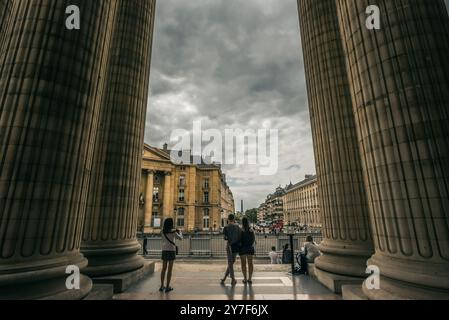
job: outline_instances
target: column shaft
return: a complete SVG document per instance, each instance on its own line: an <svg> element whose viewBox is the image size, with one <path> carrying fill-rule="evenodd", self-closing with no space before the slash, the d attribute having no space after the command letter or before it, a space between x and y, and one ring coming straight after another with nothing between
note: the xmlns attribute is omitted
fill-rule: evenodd
<svg viewBox="0 0 449 320"><path fill-rule="evenodd" d="M112 35L112 43L108 68L105 93L102 97L102 109L93 165L85 227L83 236L82 251L89 260L89 265L85 272L92 276L104 276L122 273L143 267L143 259L136 254L140 247L136 238L139 203L142 153L149 84L152 39L155 11L155 0L118 0L118 11Z"/></svg>
<svg viewBox="0 0 449 320"><path fill-rule="evenodd" d="M406 0L398 1L380 0L368 1L338 0L338 7L347 58L348 73L351 77L352 97L369 198L374 241L376 253L368 263L378 266L382 275L381 290L364 290L370 298L417 298L422 299L449 298L449 139L449 63L447 56L449 49L449 20L443 1ZM365 11L368 5L378 5L381 11L381 30L368 30L365 25L366 19Z"/></svg>
<svg viewBox="0 0 449 320"><path fill-rule="evenodd" d="M332 275L341 275L361 278L365 276L366 261L373 252L366 195L364 188L362 170L350 95L348 80L336 11L335 0L298 0L298 4L306 75L318 178L320 206L323 223L324 240L321 245L323 256L316 261L316 268ZM308 219L305 212L303 219Z"/></svg>
<svg viewBox="0 0 449 320"><path fill-rule="evenodd" d="M12 5L12 0L0 0L0 37L2 38L6 36L5 32L7 24L11 15L10 16Z"/></svg>
<svg viewBox="0 0 449 320"><path fill-rule="evenodd" d="M113 6L110 1L70 0L24 0L8 2L11 6L11 18L2 39L0 60L0 298L13 299L35 299L43 298L76 299L84 297L90 290L92 285L90 279L81 275L81 290L66 290L66 266L73 265L83 268L88 262L80 253L80 236L84 220L88 177L86 173L91 166L92 142L98 121L97 92L102 91L102 74L108 39L108 29ZM83 13L83 27L80 31L65 29L66 9L68 5L77 5Z"/></svg>
<svg viewBox="0 0 449 320"><path fill-rule="evenodd" d="M145 201L145 211L144 224L144 228L145 232L149 232L151 229L152 225L152 221L153 199L154 177L154 173L153 171L149 171L147 175L147 183Z"/></svg>
<svg viewBox="0 0 449 320"><path fill-rule="evenodd" d="M174 195L172 191L173 187L172 186L172 174L170 173L166 173L164 181L164 185L163 206L163 217L164 219L169 218L169 217L174 218L174 217L173 210L174 212L173 201Z"/></svg>

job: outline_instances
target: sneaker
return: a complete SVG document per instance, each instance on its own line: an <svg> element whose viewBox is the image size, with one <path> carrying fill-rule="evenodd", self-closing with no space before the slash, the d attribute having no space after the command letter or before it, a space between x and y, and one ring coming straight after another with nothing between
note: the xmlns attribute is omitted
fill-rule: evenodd
<svg viewBox="0 0 449 320"><path fill-rule="evenodd" d="M160 287L159 292L161 292L165 291L165 287Z"/></svg>
<svg viewBox="0 0 449 320"><path fill-rule="evenodd" d="M165 293L168 293L174 290L172 287L169 287L165 288Z"/></svg>

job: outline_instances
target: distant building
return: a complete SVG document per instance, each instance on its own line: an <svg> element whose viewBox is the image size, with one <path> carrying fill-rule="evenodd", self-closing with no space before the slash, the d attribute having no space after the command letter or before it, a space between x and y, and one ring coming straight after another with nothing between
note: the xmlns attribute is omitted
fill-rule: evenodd
<svg viewBox="0 0 449 320"><path fill-rule="evenodd" d="M264 221L266 216L266 205L267 204L263 203L259 206L257 214L257 221L260 222Z"/></svg>
<svg viewBox="0 0 449 320"><path fill-rule="evenodd" d="M170 217L174 218L176 227L186 232L199 231L219 231L223 221L223 217L234 211L234 201L232 193L226 182L226 176L222 172L220 164L206 164L201 159L200 164L174 164L169 157L171 152L165 143L163 150L145 144L143 154L140 205L138 228L146 233L159 233L165 218Z"/></svg>
<svg viewBox="0 0 449 320"><path fill-rule="evenodd" d="M223 174L223 177L221 185L221 227L224 227L228 218L230 214L234 214L235 212L235 204L233 194L226 182L226 175Z"/></svg>
<svg viewBox="0 0 449 320"><path fill-rule="evenodd" d="M290 185L285 188L285 195L283 196L284 214L286 223L294 223L302 226L306 225L312 227L321 227L322 223L320 215L320 211L318 199L318 194L317 175L307 175L304 180L294 185L290 183Z"/></svg>
<svg viewBox="0 0 449 320"><path fill-rule="evenodd" d="M285 194L285 190L280 185L273 194L269 194L266 199L264 203L259 206L258 213L258 217L259 221L268 221L283 220L284 211L283 208L283 197Z"/></svg>

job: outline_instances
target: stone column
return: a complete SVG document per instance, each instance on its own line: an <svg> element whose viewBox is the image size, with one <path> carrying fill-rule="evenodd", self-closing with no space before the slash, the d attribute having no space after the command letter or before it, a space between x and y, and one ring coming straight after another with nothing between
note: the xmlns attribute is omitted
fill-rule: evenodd
<svg viewBox="0 0 449 320"><path fill-rule="evenodd" d="M152 224L152 220L153 200L154 178L154 171L150 170L149 170L147 174L147 183L145 201L145 210L144 227L145 233L150 232Z"/></svg>
<svg viewBox="0 0 449 320"><path fill-rule="evenodd" d="M164 184L163 205L163 219L170 217L174 218L173 213L174 210L172 200L174 196L172 192L172 176L171 172L166 172L165 175Z"/></svg>
<svg viewBox="0 0 449 320"><path fill-rule="evenodd" d="M449 139L449 63L447 57L449 50L449 20L442 1L385 1L381 0L365 1L339 0L338 5L347 58L347 68L350 75L354 109L368 190L374 241L376 252L368 264L379 266L382 278L380 290L367 290L364 285L365 292L371 299L422 299L449 298ZM381 12L381 30L367 30L365 11L368 5L378 5Z"/></svg>
<svg viewBox="0 0 449 320"><path fill-rule="evenodd" d="M91 158L98 114L96 93L102 91L104 58L107 53L109 28L113 15L114 7L111 1L65 0L25 0L11 2L11 18L6 33L2 35L2 50L0 65L0 284L0 299L80 299L88 294L92 286L91 280L82 274L80 278L80 290L66 290L66 267L71 265L85 268L87 261L80 252L80 236L84 220L87 191L88 172L91 166ZM65 29L66 7L70 5L77 5L83 13L84 28L80 30Z"/></svg>
<svg viewBox="0 0 449 320"><path fill-rule="evenodd" d="M366 272L366 261L373 252L366 195L363 182L362 168L357 140L355 122L352 112L352 106L343 50L334 0L298 0L298 4L306 75L318 178L320 206L323 219L323 232L324 240L321 245L322 255L316 262L317 273L321 282L337 292L342 289L336 279L361 282ZM306 214L302 218L307 219Z"/></svg>
<svg viewBox="0 0 449 320"><path fill-rule="evenodd" d="M4 43L6 34L6 27L11 16L12 0L0 0L0 39L3 40L1 43Z"/></svg>
<svg viewBox="0 0 449 320"><path fill-rule="evenodd" d="M155 0L118 0L118 12L112 34L112 42L106 82L106 89L102 101L102 109L93 165L85 227L83 236L82 251L89 260L89 265L85 272L93 277L115 275L138 269L143 266L143 259L137 255L140 246L136 238L139 202L142 154L149 83L152 37L154 22Z"/></svg>

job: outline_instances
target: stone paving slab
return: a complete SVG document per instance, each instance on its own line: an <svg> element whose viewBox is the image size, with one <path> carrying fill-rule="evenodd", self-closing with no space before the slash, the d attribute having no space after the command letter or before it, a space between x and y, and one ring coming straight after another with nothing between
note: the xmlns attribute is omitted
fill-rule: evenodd
<svg viewBox="0 0 449 320"><path fill-rule="evenodd" d="M160 271L161 265L157 261L154 275L147 277L121 294L114 295L114 299L119 300L332 300L341 299L340 295L336 295L315 280L307 276L296 276L292 278L288 272L289 268L285 266L256 265L252 286L246 285L242 283L243 278L238 268L236 268L237 286L231 286L229 279L224 286L219 282L226 268L225 264L214 263L209 264L190 262L176 262L171 286L176 290L167 294L158 292L160 281Z"/></svg>

